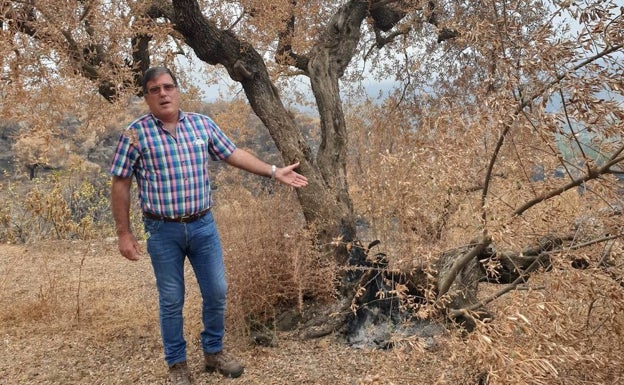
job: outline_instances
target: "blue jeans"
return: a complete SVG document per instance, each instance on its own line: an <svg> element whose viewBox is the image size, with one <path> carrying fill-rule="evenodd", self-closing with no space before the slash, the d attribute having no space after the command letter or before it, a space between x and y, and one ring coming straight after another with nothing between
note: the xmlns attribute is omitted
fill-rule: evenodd
<svg viewBox="0 0 624 385"><path fill-rule="evenodd" d="M227 286L221 244L212 213L208 212L205 216L191 223L176 223L144 218L145 229L148 234L147 247L154 271L159 298L159 316L165 359L169 366L186 360L186 343L183 333L183 309L185 294L184 269L185 258L187 257L194 271L202 297L202 318L204 329L201 333L201 346L206 353L215 353L221 351L224 331Z"/></svg>

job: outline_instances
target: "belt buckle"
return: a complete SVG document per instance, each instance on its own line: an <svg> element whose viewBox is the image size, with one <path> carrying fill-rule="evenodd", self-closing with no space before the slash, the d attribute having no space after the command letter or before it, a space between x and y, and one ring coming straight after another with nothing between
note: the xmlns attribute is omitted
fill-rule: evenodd
<svg viewBox="0 0 624 385"><path fill-rule="evenodd" d="M193 214L189 215L176 218L176 221L180 223L184 223L192 221L196 214Z"/></svg>
<svg viewBox="0 0 624 385"><path fill-rule="evenodd" d="M207 213L208 210L203 210L201 211L196 213L181 217L177 218L177 220L181 223L186 223L194 221L200 218Z"/></svg>

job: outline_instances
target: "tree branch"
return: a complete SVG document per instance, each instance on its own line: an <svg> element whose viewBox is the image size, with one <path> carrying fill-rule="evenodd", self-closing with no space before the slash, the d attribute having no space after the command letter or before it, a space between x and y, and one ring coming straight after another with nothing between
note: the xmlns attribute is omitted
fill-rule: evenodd
<svg viewBox="0 0 624 385"><path fill-rule="evenodd" d="M485 225L486 217L485 205L494 166L506 137L511 129L511 124L523 110L535 100L542 96L548 89L562 81L569 73L577 71L601 58L606 56L623 48L624 43L618 45L612 46L581 62L568 71L561 73L528 98L525 100L521 100L508 121L502 125L504 125L503 131L499 137L493 153L491 157L487 168L481 200L482 220ZM513 213L519 216L523 211L544 200L560 194L567 190L560 191L558 189L549 194L545 195L543 199L535 199L524 205ZM582 178L567 185L567 189L575 187L586 181ZM596 176L592 176L592 179Z"/></svg>
<svg viewBox="0 0 624 385"><path fill-rule="evenodd" d="M297 3L296 0L291 0L291 14L289 19L285 26L284 30L279 32L278 37L278 45L275 58L277 63L284 65L291 65L302 71L306 76L308 73L308 69L309 57L295 53L292 49L292 40L294 33L295 25L296 21L293 10Z"/></svg>
<svg viewBox="0 0 624 385"><path fill-rule="evenodd" d="M624 150L624 144L612 155L609 161L600 167L593 167L589 165L586 174L579 178L573 180L567 184L556 189L546 192L527 202L518 208L512 213L515 215L522 215L525 211L539 203L559 195L568 190L579 186L588 181L598 178L602 175L612 172L611 167L614 165L619 163L623 158L617 156Z"/></svg>
<svg viewBox="0 0 624 385"><path fill-rule="evenodd" d="M386 32L390 30L408 15L407 11L399 7L390 7L389 5L397 1L379 1L372 5L370 11L371 16L374 21L375 45L378 50L392 42L398 37L409 34L414 29L410 26L405 26L383 36L380 31ZM437 42L439 43L460 36L457 31L445 27L441 29L439 28L438 15L436 11L436 7L434 1L428 1L428 14L423 15L426 17L420 22L426 22L438 28ZM415 7L413 11L424 11L423 7Z"/></svg>
<svg viewBox="0 0 624 385"><path fill-rule="evenodd" d="M478 255L482 253L485 248L491 243L491 237L484 235L479 242L475 244L471 250L455 260L451 267L442 279L438 283L438 298L446 294L461 270L472 260Z"/></svg>
<svg viewBox="0 0 624 385"><path fill-rule="evenodd" d="M528 277L529 273L523 272L510 284L506 286L502 289L490 296L482 300L467 307L460 309L449 309L448 312L449 316L453 317L457 317L465 314L466 311L474 311L485 306L486 305L491 302L509 292L517 288L517 286L524 282L526 277ZM534 262L527 269L528 272L532 269L539 259L540 258L536 258Z"/></svg>

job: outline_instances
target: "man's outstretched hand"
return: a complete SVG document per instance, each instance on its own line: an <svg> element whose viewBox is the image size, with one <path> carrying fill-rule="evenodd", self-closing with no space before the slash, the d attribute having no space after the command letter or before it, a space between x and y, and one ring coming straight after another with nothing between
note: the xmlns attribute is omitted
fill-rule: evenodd
<svg viewBox="0 0 624 385"><path fill-rule="evenodd" d="M307 186L308 182L306 177L294 171L298 167L301 162L298 162L291 165L276 169L275 175L275 179L284 184L294 187L303 187Z"/></svg>

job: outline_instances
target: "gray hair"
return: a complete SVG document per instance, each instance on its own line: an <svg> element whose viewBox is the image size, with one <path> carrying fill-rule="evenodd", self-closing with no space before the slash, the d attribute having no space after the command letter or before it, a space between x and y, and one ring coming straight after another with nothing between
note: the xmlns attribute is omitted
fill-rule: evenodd
<svg viewBox="0 0 624 385"><path fill-rule="evenodd" d="M166 67L159 66L157 67L152 67L146 70L143 75L142 82L142 90L144 95L147 95L148 92L147 87L147 83L150 81L163 74L167 74L171 76L172 79L175 86L178 87L178 83L176 77L170 69Z"/></svg>

